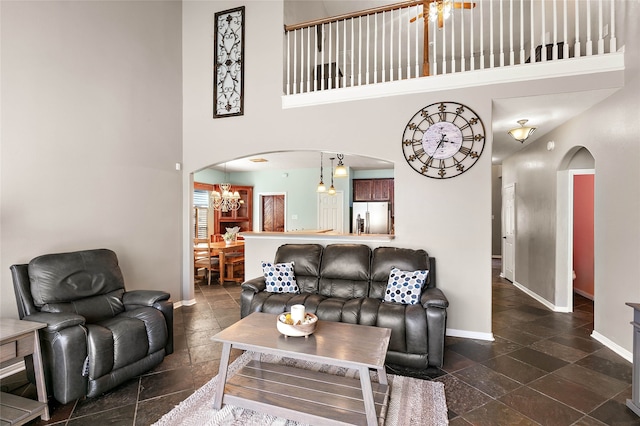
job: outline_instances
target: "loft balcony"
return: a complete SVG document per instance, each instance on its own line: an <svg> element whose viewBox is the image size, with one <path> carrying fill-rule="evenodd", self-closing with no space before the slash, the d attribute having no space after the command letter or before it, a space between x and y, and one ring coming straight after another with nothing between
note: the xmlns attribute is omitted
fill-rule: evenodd
<svg viewBox="0 0 640 426"><path fill-rule="evenodd" d="M624 58L616 23L616 0L478 0L466 2L442 0L420 0L403 2L323 19L285 26L283 104L284 108L410 93L432 91L517 81L530 81L559 76L605 73L624 69Z"/></svg>

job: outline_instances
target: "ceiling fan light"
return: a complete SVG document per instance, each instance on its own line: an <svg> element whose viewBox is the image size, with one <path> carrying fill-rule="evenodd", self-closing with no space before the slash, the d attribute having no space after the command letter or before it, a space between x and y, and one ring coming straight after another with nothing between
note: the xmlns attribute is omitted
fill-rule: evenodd
<svg viewBox="0 0 640 426"><path fill-rule="evenodd" d="M522 143L529 137L534 133L537 128L533 127L526 127L525 125L528 120L517 120L521 127L512 129L507 133L510 135L517 141Z"/></svg>

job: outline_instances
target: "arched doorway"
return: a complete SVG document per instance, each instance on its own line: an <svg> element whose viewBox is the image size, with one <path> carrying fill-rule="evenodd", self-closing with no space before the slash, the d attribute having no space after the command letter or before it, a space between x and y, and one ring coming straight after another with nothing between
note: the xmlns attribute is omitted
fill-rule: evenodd
<svg viewBox="0 0 640 426"><path fill-rule="evenodd" d="M593 241L594 229L593 225L595 173L595 159L585 147L575 147L565 155L558 170L557 189L557 204L558 208L556 240L556 299L555 304L561 311L573 312L573 295L574 291L584 296L594 299L595 290L594 273Z"/></svg>

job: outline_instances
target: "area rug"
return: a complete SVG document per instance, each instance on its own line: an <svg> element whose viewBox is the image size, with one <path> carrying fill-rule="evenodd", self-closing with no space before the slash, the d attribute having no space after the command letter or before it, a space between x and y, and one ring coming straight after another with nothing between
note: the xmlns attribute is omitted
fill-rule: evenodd
<svg viewBox="0 0 640 426"><path fill-rule="evenodd" d="M409 377L388 374L388 379L391 389L385 422L385 426L400 426L423 425L437 426L448 424L447 409L443 384ZM223 405L221 410L212 409L217 380L216 376L159 420L153 426L206 426L221 425L289 426L303 426L303 424L289 420L230 405ZM283 357L246 352L229 365L228 377L232 376L251 360L258 359L263 362L277 363L354 378L359 378L357 370L325 365ZM372 381L377 381L377 373L371 372Z"/></svg>

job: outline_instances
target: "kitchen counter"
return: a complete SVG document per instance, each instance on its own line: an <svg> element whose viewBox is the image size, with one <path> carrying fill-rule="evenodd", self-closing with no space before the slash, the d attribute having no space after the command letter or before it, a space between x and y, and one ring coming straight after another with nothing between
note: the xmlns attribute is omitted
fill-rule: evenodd
<svg viewBox="0 0 640 426"><path fill-rule="evenodd" d="M360 242L364 243L375 242L387 242L391 241L396 237L392 234L361 234L341 233L330 230L297 230L299 231L276 232L242 232L239 234L247 240L254 239L275 239L282 240L286 239L297 240L326 240L332 242Z"/></svg>

